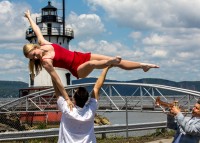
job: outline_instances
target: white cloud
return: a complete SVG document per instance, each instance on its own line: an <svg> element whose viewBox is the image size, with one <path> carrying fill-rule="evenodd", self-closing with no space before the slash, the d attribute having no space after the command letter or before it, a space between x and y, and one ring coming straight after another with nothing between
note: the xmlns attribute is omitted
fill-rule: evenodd
<svg viewBox="0 0 200 143"><path fill-rule="evenodd" d="M19 69L21 70L21 68L24 68L25 64L17 55L13 54L0 54L1 57L0 62L0 63L4 63L4 66L2 66L1 65L0 70L13 70L13 72L17 72L15 71Z"/></svg>
<svg viewBox="0 0 200 143"><path fill-rule="evenodd" d="M168 0L163 1L157 0L145 1L147 0L122 0L124 1L118 0L87 0L89 5L94 9L94 7L98 8L98 6L104 9L110 18L115 20L121 25L127 26L138 29L145 29L154 28L156 31L156 28L167 27L190 27L197 26L197 24L199 28L200 17L200 14L198 10L199 8L200 10L200 2L197 0L193 0L192 2L189 0L178 0L174 1ZM193 15L192 17L190 16Z"/></svg>
<svg viewBox="0 0 200 143"><path fill-rule="evenodd" d="M152 45L164 45L162 44L166 45L167 41L172 37L162 36L160 36L156 34L152 34L154 35L151 35L151 37L148 37L143 40L144 45L145 44Z"/></svg>
<svg viewBox="0 0 200 143"><path fill-rule="evenodd" d="M186 52L177 53L179 54L179 57L184 58L192 57L194 55L192 53Z"/></svg>
<svg viewBox="0 0 200 143"><path fill-rule="evenodd" d="M78 47L70 47L71 50L75 50L85 52L91 52L92 50L92 53L106 55L111 56L115 56L119 55L128 57L129 53L132 53L128 47L118 42L110 42L105 40L95 41L94 39L90 39L86 41L80 41L77 46Z"/></svg>
<svg viewBox="0 0 200 143"><path fill-rule="evenodd" d="M129 38L130 37L135 40L139 39L140 37L141 39L142 33L140 32L131 32L133 33L129 34Z"/></svg>
<svg viewBox="0 0 200 143"><path fill-rule="evenodd" d="M21 59L18 55L14 54L0 54L1 57L0 62L1 63L3 63L3 66L0 67L0 76L1 80L15 80L27 82L28 78L28 64L24 62L24 57L21 57Z"/></svg>
<svg viewBox="0 0 200 143"><path fill-rule="evenodd" d="M5 42L0 44L0 49L3 50L7 49L8 51L8 49L11 50L20 50L22 53L22 47L25 45L23 44L27 41L24 40L24 43L17 43Z"/></svg>
<svg viewBox="0 0 200 143"><path fill-rule="evenodd" d="M167 55L167 51L165 50L156 50L152 55L155 57L166 57Z"/></svg>
<svg viewBox="0 0 200 143"><path fill-rule="evenodd" d="M22 26L25 25L25 20L23 16L24 15L24 11L29 7L27 4L23 3L13 3L9 1L5 0L4 1L0 1L0 27L4 27L2 28L0 28L0 33L1 33L0 37L0 41L4 40L8 40L8 41L24 39L26 26Z"/></svg>
<svg viewBox="0 0 200 143"><path fill-rule="evenodd" d="M77 15L77 14L73 12L72 11L67 19L67 22L69 27L73 28L75 35L75 37L89 37L94 36L100 34L105 31L104 25L101 21L100 17L98 15L94 14L85 14Z"/></svg>

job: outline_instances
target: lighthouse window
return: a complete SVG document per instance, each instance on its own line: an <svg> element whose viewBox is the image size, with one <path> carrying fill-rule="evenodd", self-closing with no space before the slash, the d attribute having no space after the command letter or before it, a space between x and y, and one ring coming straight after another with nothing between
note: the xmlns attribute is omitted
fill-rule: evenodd
<svg viewBox="0 0 200 143"><path fill-rule="evenodd" d="M50 15L55 15L55 12L53 11L52 10Z"/></svg>
<svg viewBox="0 0 200 143"><path fill-rule="evenodd" d="M48 15L48 11L44 11L44 15Z"/></svg>

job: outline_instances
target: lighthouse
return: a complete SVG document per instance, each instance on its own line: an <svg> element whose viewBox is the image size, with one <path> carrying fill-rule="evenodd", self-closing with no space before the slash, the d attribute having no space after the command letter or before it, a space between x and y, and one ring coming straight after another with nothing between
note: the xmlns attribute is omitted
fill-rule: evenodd
<svg viewBox="0 0 200 143"><path fill-rule="evenodd" d="M51 42L52 43L56 43L67 49L69 49L69 42L74 38L74 34L73 29L69 28L65 28L65 1L63 0L63 16L61 17L58 16L57 8L53 6L52 5L50 1L48 1L48 5L42 8L41 13L41 17L36 17L36 23L39 27L45 39ZM32 87L45 87L52 86L51 76L47 73L45 69L42 69L38 75L32 81L31 77L29 81L29 86ZM67 70L62 68L58 68L54 67L61 80L61 81L65 87L67 85L71 83L70 77L71 73ZM31 27L29 27L26 31L26 39L31 43L37 44L38 43L37 38Z"/></svg>

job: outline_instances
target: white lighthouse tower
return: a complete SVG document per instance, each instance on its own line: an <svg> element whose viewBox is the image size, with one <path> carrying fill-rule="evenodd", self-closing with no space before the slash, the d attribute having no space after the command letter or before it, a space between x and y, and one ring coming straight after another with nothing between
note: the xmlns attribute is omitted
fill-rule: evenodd
<svg viewBox="0 0 200 143"><path fill-rule="evenodd" d="M48 5L46 7L42 8L41 15L41 17L37 17L36 19L36 23L39 27L45 39L53 43L55 43L59 44L67 49L69 49L69 42L74 38L74 34L72 29L70 28L65 28L65 1L63 0L63 16L61 17L60 18L57 14L57 8L56 8L53 6L52 6L50 1L48 1ZM34 81L33 79L32 81L30 77L29 86L35 87L39 87L52 86L52 82L49 74L44 69L35 77ZM71 83L70 77L70 73L68 70L60 68L55 68L55 69L59 76L64 86L65 86ZM29 27L26 32L26 39L31 43L36 43L38 42L36 37L31 27Z"/></svg>

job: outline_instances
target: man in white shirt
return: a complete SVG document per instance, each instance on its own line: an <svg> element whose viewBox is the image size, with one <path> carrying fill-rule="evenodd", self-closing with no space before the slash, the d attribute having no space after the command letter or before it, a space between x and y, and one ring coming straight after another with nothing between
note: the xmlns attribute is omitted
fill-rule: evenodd
<svg viewBox="0 0 200 143"><path fill-rule="evenodd" d="M85 88L83 87L79 87L75 92L72 101L75 105L72 110L69 107L67 103L58 90L55 87L55 94L57 98L57 102L59 110L63 113L62 114L59 132L59 136L58 143L96 143L96 138L94 132L94 119L98 104L99 96L99 91L104 82L109 67L108 67L104 69L103 70L101 74L97 80L94 86L92 93L91 98L89 98L89 94Z"/></svg>

